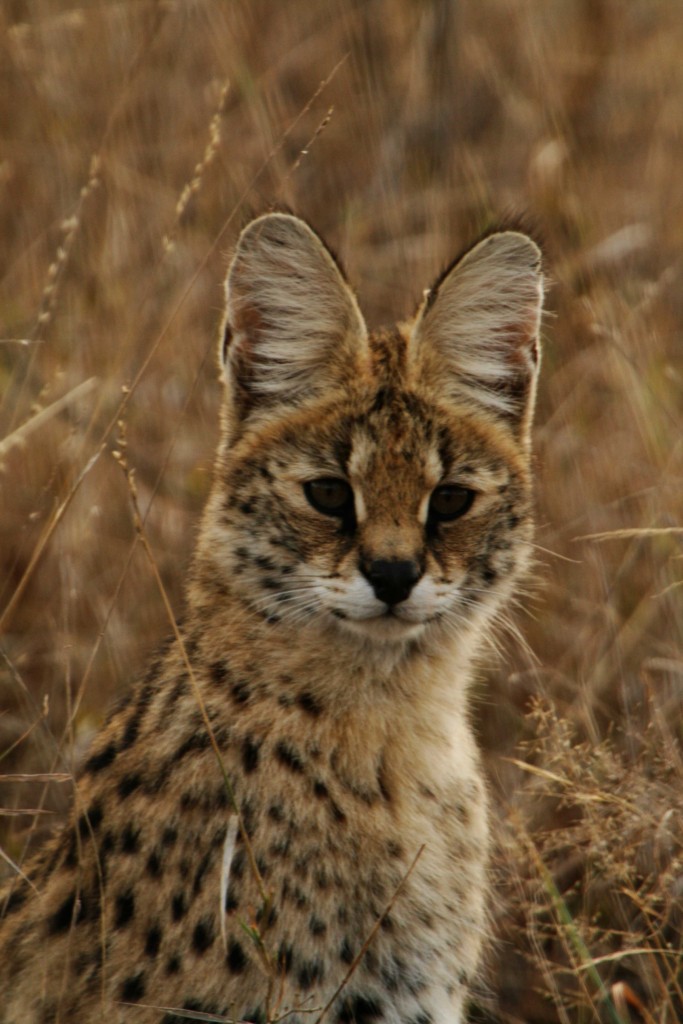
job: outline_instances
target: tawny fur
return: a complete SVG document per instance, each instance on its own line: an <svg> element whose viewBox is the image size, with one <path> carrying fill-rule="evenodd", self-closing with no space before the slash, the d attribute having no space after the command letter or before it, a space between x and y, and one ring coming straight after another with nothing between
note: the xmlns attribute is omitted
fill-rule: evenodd
<svg viewBox="0 0 683 1024"><path fill-rule="evenodd" d="M486 935L487 808L485 787L469 721L467 693L474 659L528 560L532 527L528 439L536 375L542 282L537 248L526 236L507 232L492 236L471 250L435 285L411 324L368 335L355 299L328 251L308 226L293 216L274 214L251 222L240 239L230 271L222 350L226 387L222 443L192 571L181 644L174 641L111 717L84 764L71 823L25 870L33 885L14 878L0 899L0 1020L6 1024L182 1021L182 1009L243 1021L313 1021L342 985L326 1019L339 1024L458 1024ZM418 567L408 596L389 602L380 597L367 572L386 563ZM313 507L306 491L309 481L332 478L352 487L352 506L343 517ZM472 506L448 522L434 517L434 489L451 484L464 488ZM344 986L343 981L380 917L381 924Z"/></svg>

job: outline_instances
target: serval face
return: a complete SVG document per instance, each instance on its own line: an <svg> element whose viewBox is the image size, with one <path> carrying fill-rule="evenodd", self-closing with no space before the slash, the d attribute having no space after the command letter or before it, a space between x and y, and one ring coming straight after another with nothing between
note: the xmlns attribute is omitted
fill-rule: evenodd
<svg viewBox="0 0 683 1024"><path fill-rule="evenodd" d="M455 264L428 295L413 322L368 334L353 296L325 247L302 222L282 214L255 221L243 236L228 281L228 307L223 349L228 391L226 434L212 507L210 543L218 573L239 584L243 597L268 620L329 632L368 645L440 644L445 636L485 622L507 596L528 559L531 524L528 432L538 361L537 337L541 287L536 246L523 236L510 232L491 236Z"/></svg>

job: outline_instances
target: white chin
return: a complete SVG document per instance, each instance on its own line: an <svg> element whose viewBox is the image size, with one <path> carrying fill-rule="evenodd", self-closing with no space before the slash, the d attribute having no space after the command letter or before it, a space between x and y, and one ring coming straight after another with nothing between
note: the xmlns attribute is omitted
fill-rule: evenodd
<svg viewBox="0 0 683 1024"><path fill-rule="evenodd" d="M369 618L361 619L354 619L346 618L337 620L339 626L346 631L375 642L391 643L400 642L416 638L424 629L425 623L407 621L392 615L380 615Z"/></svg>

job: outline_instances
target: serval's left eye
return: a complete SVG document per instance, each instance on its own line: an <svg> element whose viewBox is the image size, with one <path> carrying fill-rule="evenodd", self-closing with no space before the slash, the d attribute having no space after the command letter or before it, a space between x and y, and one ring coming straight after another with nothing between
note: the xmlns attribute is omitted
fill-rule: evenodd
<svg viewBox="0 0 683 1024"><path fill-rule="evenodd" d="M432 520L441 521L450 521L461 517L467 513L473 504L476 492L468 488L454 484L446 484L438 487L432 492L429 507L429 516Z"/></svg>
<svg viewBox="0 0 683 1024"><path fill-rule="evenodd" d="M345 480L331 477L315 479L304 484L304 492L308 501L315 510L326 515L341 517L346 516L353 511L354 502L352 488Z"/></svg>

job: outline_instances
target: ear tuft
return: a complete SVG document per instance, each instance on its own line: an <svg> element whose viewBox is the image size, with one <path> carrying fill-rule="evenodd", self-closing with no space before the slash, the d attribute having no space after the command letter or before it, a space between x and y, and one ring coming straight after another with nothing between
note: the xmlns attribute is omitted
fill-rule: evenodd
<svg viewBox="0 0 683 1024"><path fill-rule="evenodd" d="M540 249L529 237L517 232L508 231L490 235L472 248L447 271L428 294L417 316L410 345L419 371L436 386L444 388L452 400L474 402L509 422L524 433L529 426L540 359L539 333L543 294Z"/></svg>
<svg viewBox="0 0 683 1024"><path fill-rule="evenodd" d="M366 329L355 299L331 253L312 229L303 221L291 214L273 213L253 220L241 234L226 281L227 303L225 328L220 346L227 377L241 397L243 415L253 406L286 401L295 403L344 381L353 374L357 360L366 345Z"/></svg>

